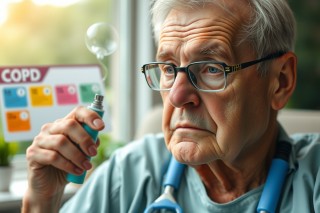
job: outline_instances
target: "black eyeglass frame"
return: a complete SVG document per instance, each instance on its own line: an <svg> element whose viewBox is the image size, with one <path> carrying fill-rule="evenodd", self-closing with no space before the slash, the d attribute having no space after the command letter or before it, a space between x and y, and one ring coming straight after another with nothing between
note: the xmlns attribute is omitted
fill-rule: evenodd
<svg viewBox="0 0 320 213"><path fill-rule="evenodd" d="M280 51L273 53L259 59L247 62L246 62L231 66L226 64L227 63L216 61L199 61L188 64L186 67L178 67L175 65L171 63L161 62L152 62L145 64L141 67L141 71L144 75L148 85L152 90L161 91L168 91L173 87L171 87L167 89L157 89L153 88L148 82L145 67L151 64L164 64L172 66L174 70L174 81L179 71L180 72L184 72L187 74L189 82L194 86L197 90L207 92L216 92L224 90L226 87L226 83L227 75L234 72L241 70L256 64L283 56L286 52L287 51ZM198 88L196 84L193 82L189 68L192 65L196 64L200 64L203 63L212 63L221 65L223 68L225 81L224 86L222 89L214 90L204 90L200 88Z"/></svg>

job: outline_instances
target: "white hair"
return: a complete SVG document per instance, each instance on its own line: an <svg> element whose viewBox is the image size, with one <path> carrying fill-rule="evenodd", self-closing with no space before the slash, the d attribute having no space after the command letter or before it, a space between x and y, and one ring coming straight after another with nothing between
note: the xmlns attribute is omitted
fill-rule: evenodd
<svg viewBox="0 0 320 213"><path fill-rule="evenodd" d="M256 52L258 58L277 51L293 51L295 42L295 29L296 23L292 11L289 6L287 0L248 0L248 10L251 14L249 21L242 27L240 39L238 44L245 41L248 41ZM211 0L154 0L152 9L151 9L154 34L156 42L158 42L162 25L171 9L185 7L197 9L206 5L206 4L213 3L218 4L224 8L228 9L223 5L223 1Z"/></svg>

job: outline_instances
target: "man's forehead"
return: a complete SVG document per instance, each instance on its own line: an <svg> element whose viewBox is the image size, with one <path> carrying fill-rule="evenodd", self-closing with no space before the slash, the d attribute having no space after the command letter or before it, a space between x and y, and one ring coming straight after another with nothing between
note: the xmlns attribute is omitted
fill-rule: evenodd
<svg viewBox="0 0 320 213"><path fill-rule="evenodd" d="M201 5L196 5L195 7L181 6L178 8L173 8L169 13L165 20L164 25L179 20L181 24L186 25L190 24L193 21L191 16L182 16L179 14L190 14L203 13L203 11L207 11L208 18L216 17L218 16L222 16L226 18L237 19L241 19L244 23L250 16L250 10L251 8L248 0L227 0L229 1L221 0L215 0L217 1L212 1L205 3Z"/></svg>

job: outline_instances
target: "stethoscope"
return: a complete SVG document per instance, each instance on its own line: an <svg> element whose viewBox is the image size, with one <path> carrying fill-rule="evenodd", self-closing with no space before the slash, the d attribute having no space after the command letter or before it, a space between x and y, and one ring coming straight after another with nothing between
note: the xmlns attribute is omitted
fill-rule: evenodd
<svg viewBox="0 0 320 213"><path fill-rule="evenodd" d="M286 177L288 173L289 169L289 158L291 151L291 144L284 141L280 141L277 145L276 153L272 162L263 191L258 204L257 211L259 213L274 213L276 209ZM164 189L163 193L151 204L145 209L144 213L150 213L156 211L163 210L167 210L178 213L184 213L181 207L176 201L173 194L179 187L183 172L186 167L186 165L180 163L172 156L170 162L167 172L164 183L163 182Z"/></svg>

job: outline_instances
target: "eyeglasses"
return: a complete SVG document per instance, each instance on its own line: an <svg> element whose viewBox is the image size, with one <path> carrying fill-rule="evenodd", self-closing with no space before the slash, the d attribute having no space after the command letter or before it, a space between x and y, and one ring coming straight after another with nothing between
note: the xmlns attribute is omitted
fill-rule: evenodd
<svg viewBox="0 0 320 213"><path fill-rule="evenodd" d="M231 73L248 67L261 62L277 58L285 54L287 52L281 51L268 55L260 59L231 66L228 65L222 62L214 61L204 61L194 62L190 64L185 67L178 67L171 63L159 62L153 62L143 65L141 69L142 72L145 76L147 82L150 88L157 91L167 91L171 89L177 76L178 72L184 72L187 74L188 78L191 83L197 90L205 92L217 92L226 89L227 75Z"/></svg>

